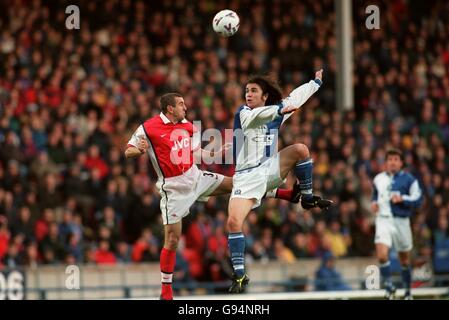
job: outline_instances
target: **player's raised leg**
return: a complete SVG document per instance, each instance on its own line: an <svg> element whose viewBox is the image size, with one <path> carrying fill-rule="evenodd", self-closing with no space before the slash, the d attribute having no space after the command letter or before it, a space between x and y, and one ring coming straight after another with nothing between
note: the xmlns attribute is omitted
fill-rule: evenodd
<svg viewBox="0 0 449 320"><path fill-rule="evenodd" d="M283 179L287 176L288 172L292 170L297 178L297 183L295 186L296 196L301 198L301 204L304 209L310 209L316 207L322 208L327 208L332 205L332 201L313 195L313 164L308 147L300 142L289 146L283 149L279 152L280 158L280 170L281 178Z"/></svg>
<svg viewBox="0 0 449 320"><path fill-rule="evenodd" d="M265 198L275 198L279 199L286 200L293 203L298 203L300 198L300 193L298 187L296 186L292 189L277 189L269 191L265 194ZM209 195L212 196L221 195L225 194L229 194L232 190L233 183L232 177L225 176L223 180L219 186Z"/></svg>
<svg viewBox="0 0 449 320"><path fill-rule="evenodd" d="M160 257L161 283L162 283L160 299L163 300L173 300L173 293L172 288L173 274L176 261L176 252L178 244L182 231L182 222L180 221L173 224L168 224L164 226L165 239L164 240L164 245L161 252Z"/></svg>
<svg viewBox="0 0 449 320"><path fill-rule="evenodd" d="M243 233L243 222L254 204L255 200L253 199L235 198L231 198L229 202L229 214L227 222L228 234L228 246L231 258L231 262L234 270L233 283L229 290L230 293L242 293L249 280L249 279L245 271L245 237Z"/></svg>

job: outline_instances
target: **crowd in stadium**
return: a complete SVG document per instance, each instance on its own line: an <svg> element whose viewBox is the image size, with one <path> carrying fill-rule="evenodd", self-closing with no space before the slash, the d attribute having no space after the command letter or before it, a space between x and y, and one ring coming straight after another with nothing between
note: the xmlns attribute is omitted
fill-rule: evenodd
<svg viewBox="0 0 449 320"><path fill-rule="evenodd" d="M329 251L336 257L374 255L374 216L370 209L373 176L382 170L385 151L390 146L404 150L407 169L418 178L425 194L424 204L413 217L414 255L431 258L434 243L448 238L449 204L449 112L449 26L445 21L449 15L449 4L444 1L427 1L427 8L417 1L381 1L381 30L369 30L364 27L366 15L362 1L354 2L354 57L355 109L344 114L336 110L336 46L334 1L233 1L229 2L183 1L80 1L81 25L79 30L66 30L64 7L54 1L30 1L1 1L0 13L0 265L8 266L68 263L126 263L158 260L163 237L158 195L155 188L155 175L147 157L127 161L122 154L130 135L143 120L159 113L158 98L163 93L177 91L185 97L189 120L201 120L202 128L232 129L233 111L244 102L242 89L249 74L269 72L278 78L285 94L313 77L315 69L324 68L323 87L282 128L279 148L297 142L305 143L310 148L314 162L314 190L337 204L327 211L307 211L281 200L267 198L261 207L251 212L245 225L249 261L277 260L289 262L308 257L321 257ZM227 263L226 223L228 196L222 196L194 205L186 222L177 261L179 272L196 280L224 280L232 271ZM232 38L217 37L210 26L212 16L223 6L243 13L240 29ZM233 175L232 165L202 166L207 170ZM286 185L294 184L291 176Z"/></svg>

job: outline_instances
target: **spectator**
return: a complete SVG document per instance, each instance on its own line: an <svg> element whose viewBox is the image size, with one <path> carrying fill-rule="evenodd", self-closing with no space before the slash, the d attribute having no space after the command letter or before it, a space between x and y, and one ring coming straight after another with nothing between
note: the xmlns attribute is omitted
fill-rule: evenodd
<svg viewBox="0 0 449 320"><path fill-rule="evenodd" d="M338 258L338 257L345 256L347 253L348 249L348 245L350 245L350 243L348 244L341 230L340 224L337 220L333 220L330 225L330 229L326 230L324 236L325 237L329 239L327 240L331 243L331 247L330 249L333 255Z"/></svg>
<svg viewBox="0 0 449 320"><path fill-rule="evenodd" d="M13 269L14 269L23 264L23 259L21 255L19 250L18 245L13 242L11 244L10 242L8 249L7 254L3 257L2 264L8 268Z"/></svg>
<svg viewBox="0 0 449 320"><path fill-rule="evenodd" d="M78 233L69 233L67 236L67 243L65 247L66 256L65 260L67 260L67 257L70 256L69 260L73 261L77 263L83 262L83 258L82 245Z"/></svg>
<svg viewBox="0 0 449 320"><path fill-rule="evenodd" d="M323 247L323 240L325 233L326 229L326 225L324 221L323 220L319 220L315 225L314 231L309 235L308 250L312 256L317 257L321 256L323 252L324 248Z"/></svg>
<svg viewBox="0 0 449 320"><path fill-rule="evenodd" d="M84 164L86 168L92 171L98 171L98 175L100 180L101 180L106 177L109 171L109 167L108 167L106 162L101 158L100 154L100 150L98 146L97 145L93 145L89 148L87 157Z"/></svg>
<svg viewBox="0 0 449 320"><path fill-rule="evenodd" d="M310 257L309 252L307 246L307 236L303 233L296 233L294 237L290 248L291 248L292 252L296 258L296 259Z"/></svg>
<svg viewBox="0 0 449 320"><path fill-rule="evenodd" d="M340 273L335 269L335 257L329 251L323 255L322 264L316 272L315 285L315 290L320 291L329 291L352 290L343 280Z"/></svg>
<svg viewBox="0 0 449 320"><path fill-rule="evenodd" d="M105 264L116 264L117 260L113 252L111 250L110 252L109 242L105 240L101 240L99 243L99 247L95 252L95 260L96 264L100 265Z"/></svg>
<svg viewBox="0 0 449 320"><path fill-rule="evenodd" d="M145 261L158 261L159 257L159 245L157 240L150 229L147 228L142 231L142 235L136 242L133 247L132 252L132 259L134 262Z"/></svg>
<svg viewBox="0 0 449 320"><path fill-rule="evenodd" d="M58 226L59 230L59 235L64 244L68 243L68 239L69 235L73 233L74 229L73 222L73 214L71 210L67 208L68 209L64 210L62 221Z"/></svg>
<svg viewBox="0 0 449 320"><path fill-rule="evenodd" d="M51 208L47 208L43 210L43 212L41 218L36 222L35 227L35 236L37 241L39 242L43 240L47 235L49 230L49 224L53 222L54 218L54 212Z"/></svg>
<svg viewBox="0 0 449 320"><path fill-rule="evenodd" d="M56 257L55 253L51 247L47 247L43 249L42 257L43 255L43 263L47 265L56 265L60 263L60 262Z"/></svg>
<svg viewBox="0 0 449 320"><path fill-rule="evenodd" d="M24 264L29 267L32 268L36 268L41 262L39 258L38 246L36 242L31 242L26 246L25 251Z"/></svg>
<svg viewBox="0 0 449 320"><path fill-rule="evenodd" d="M57 175L50 173L44 177L44 181L42 186L39 190L38 196L40 200L41 207L42 209L47 208L55 209L56 208L62 207L63 203L63 199L58 186Z"/></svg>
<svg viewBox="0 0 449 320"><path fill-rule="evenodd" d="M176 283L180 286L190 284L194 281L190 275L188 262L184 258L178 249L176 257L176 263L174 271L174 276L176 279Z"/></svg>
<svg viewBox="0 0 449 320"><path fill-rule="evenodd" d="M207 252L206 256L210 278L213 282L222 281L227 279L226 272L223 270L227 261L228 257L227 244L228 240L226 234L225 234L223 225L219 225L214 228L212 235L209 238L207 242Z"/></svg>
<svg viewBox="0 0 449 320"><path fill-rule="evenodd" d="M64 261L65 254L65 249L60 237L58 225L56 222L52 222L49 226L48 234L45 237L40 243L40 252L45 255L46 252L52 252L49 257L49 261L55 261L60 262Z"/></svg>
<svg viewBox="0 0 449 320"><path fill-rule="evenodd" d="M434 243L440 242L445 240L449 238L449 226L448 217L445 211L441 211L438 220L438 224L437 228L434 232L433 237L434 235Z"/></svg>
<svg viewBox="0 0 449 320"><path fill-rule="evenodd" d="M274 250L273 235L273 231L269 228L264 228L262 231L260 239L261 239L262 252L267 256L269 260L274 260L276 259L276 255Z"/></svg>
<svg viewBox="0 0 449 320"><path fill-rule="evenodd" d="M251 249L252 250L249 250L247 254L248 260L247 259L248 262L253 261L264 262L268 262L270 259L270 255L262 244L263 243L259 240L255 240Z"/></svg>
<svg viewBox="0 0 449 320"><path fill-rule="evenodd" d="M208 238L207 251L213 255L216 260L220 261L226 257L227 253L227 238L224 232L223 226L217 226L214 230L213 234Z"/></svg>
<svg viewBox="0 0 449 320"><path fill-rule="evenodd" d="M3 216L0 215L0 261L2 261L2 260L7 253L8 251L8 246L11 236L11 235L8 229L8 224L7 219Z"/></svg>
<svg viewBox="0 0 449 320"><path fill-rule="evenodd" d="M25 206L22 206L19 210L19 214L16 221L15 221L11 227L12 232L13 236L17 235L18 234L22 234L24 235L26 240L33 240L34 238L33 222L31 219L31 212L29 208Z"/></svg>
<svg viewBox="0 0 449 320"><path fill-rule="evenodd" d="M284 245L283 241L279 238L277 238L274 243L274 254L276 258L276 260L281 261L279 262L291 263L295 262L296 259L294 254L293 253L289 248Z"/></svg>
<svg viewBox="0 0 449 320"><path fill-rule="evenodd" d="M117 245L117 247L115 255L117 259L117 262L120 263L126 264L131 262L132 261L131 256L131 249L129 245L124 241L120 241Z"/></svg>
<svg viewBox="0 0 449 320"><path fill-rule="evenodd" d="M372 256L374 252L374 231L373 227L368 218L362 217L359 221L355 228L356 230L354 231L353 238L352 247L353 255L358 256Z"/></svg>

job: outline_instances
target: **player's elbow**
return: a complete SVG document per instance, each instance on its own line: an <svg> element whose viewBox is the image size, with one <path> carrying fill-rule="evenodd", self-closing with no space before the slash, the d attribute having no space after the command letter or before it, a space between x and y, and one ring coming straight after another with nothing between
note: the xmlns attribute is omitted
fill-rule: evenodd
<svg viewBox="0 0 449 320"><path fill-rule="evenodd" d="M250 122L246 121L241 121L241 130L244 131L247 129L248 129L248 123Z"/></svg>
<svg viewBox="0 0 449 320"><path fill-rule="evenodd" d="M421 207L422 203L423 205L423 200L421 196L418 200L414 201L412 201L412 208L416 209L420 207Z"/></svg>
<svg viewBox="0 0 449 320"><path fill-rule="evenodd" d="M423 201L423 199L421 198L419 198L415 200L402 201L405 203L403 204L407 206L411 209L417 209L422 205Z"/></svg>

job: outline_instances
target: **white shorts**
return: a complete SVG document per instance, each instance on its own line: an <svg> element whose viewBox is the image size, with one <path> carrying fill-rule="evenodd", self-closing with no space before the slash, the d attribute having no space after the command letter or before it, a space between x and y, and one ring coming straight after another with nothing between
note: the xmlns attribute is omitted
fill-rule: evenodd
<svg viewBox="0 0 449 320"><path fill-rule="evenodd" d="M166 178L162 181L158 181L156 185L161 196L160 206L164 225L169 224L174 224L180 221L189 214L189 210L195 201L207 201L211 193L214 192L224 179L224 176L220 174L199 170L197 166L194 165L182 175L174 177Z"/></svg>
<svg viewBox="0 0 449 320"><path fill-rule="evenodd" d="M399 252L403 252L410 251L413 247L413 243L411 227L409 218L389 217L377 216L375 223L376 228L375 239L375 244L379 243L384 244L390 248L393 246Z"/></svg>
<svg viewBox="0 0 449 320"><path fill-rule="evenodd" d="M278 153L258 167L251 169L235 173L233 177L233 188L231 194L231 198L236 198L255 199L256 201L252 208L255 208L259 206L262 198L266 192L275 189L284 183L284 182L280 174L280 157Z"/></svg>

